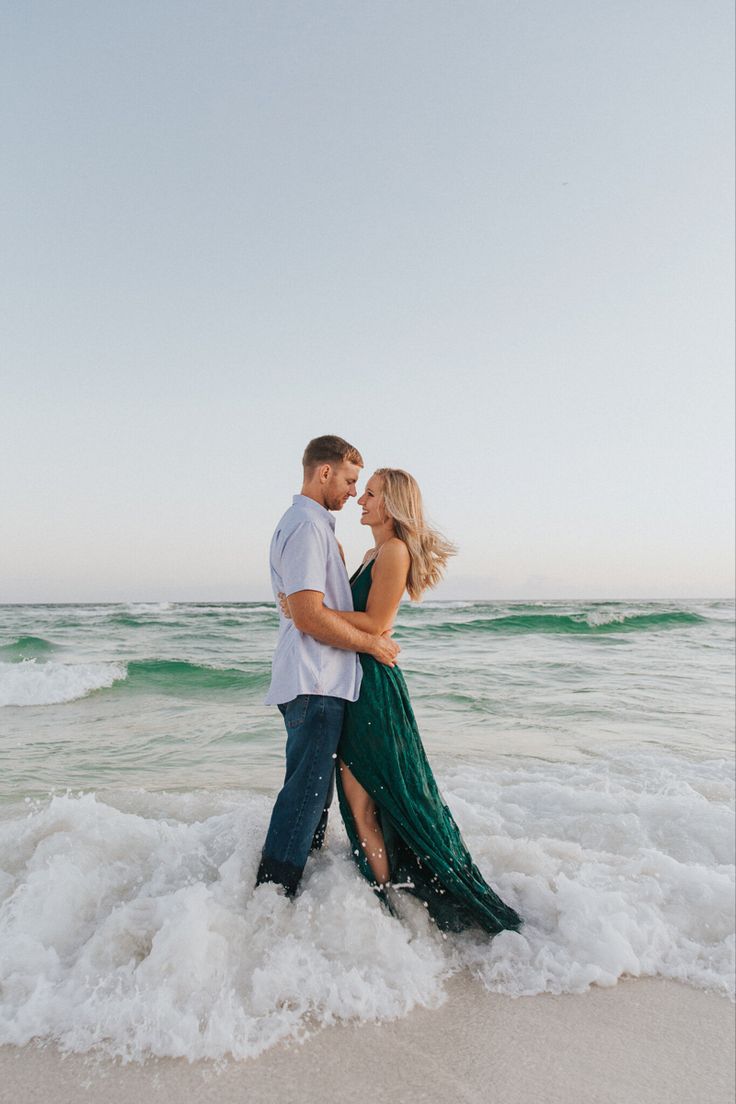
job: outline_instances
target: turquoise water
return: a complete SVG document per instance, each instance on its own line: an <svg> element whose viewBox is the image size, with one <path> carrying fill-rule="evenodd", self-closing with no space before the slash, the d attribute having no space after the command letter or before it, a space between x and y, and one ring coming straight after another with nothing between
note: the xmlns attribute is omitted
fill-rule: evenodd
<svg viewBox="0 0 736 1104"><path fill-rule="evenodd" d="M275 709L263 707L278 619L273 604L238 604L88 605L0 606L0 801L8 802L61 789L127 787L186 790L197 787L275 789L282 769L282 725ZM400 658L427 747L444 761L476 757L485 760L521 755L556 760L596 754L608 747L656 746L700 757L732 753L734 607L730 601L701 602L437 603L401 607L395 634L403 649Z"/></svg>
<svg viewBox="0 0 736 1104"><path fill-rule="evenodd" d="M734 607L730 601L695 602L430 603L401 609L397 625L401 663L440 787L482 874L525 921L522 931L488 938L473 930L443 939L417 901L400 895L390 916L357 873L339 816L332 814L324 851L310 859L294 903L269 885L254 891L255 872L283 762L284 730L277 710L262 706L278 620L269 603L0 607L0 1045L42 1038L79 1053L94 1048L141 1061L152 1055L249 1058L284 1038L301 1038L325 1023L389 1019L442 1002L446 978L461 971L490 990L517 997L614 985L622 977L663 976L728 995L734 988Z"/></svg>

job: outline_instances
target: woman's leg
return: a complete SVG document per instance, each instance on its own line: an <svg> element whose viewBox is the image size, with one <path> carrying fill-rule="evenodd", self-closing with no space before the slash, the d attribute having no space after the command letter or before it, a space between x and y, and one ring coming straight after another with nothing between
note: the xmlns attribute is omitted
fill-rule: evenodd
<svg viewBox="0 0 736 1104"><path fill-rule="evenodd" d="M353 817L358 837L374 876L379 886L385 885L390 880L390 873L383 834L381 828L376 803L355 778L344 762L340 761L339 766L343 790Z"/></svg>

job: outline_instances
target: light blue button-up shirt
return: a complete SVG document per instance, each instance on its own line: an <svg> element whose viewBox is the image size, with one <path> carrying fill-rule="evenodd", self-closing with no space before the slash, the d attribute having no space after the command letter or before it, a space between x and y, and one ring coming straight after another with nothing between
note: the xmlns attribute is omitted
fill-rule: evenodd
<svg viewBox="0 0 736 1104"><path fill-rule="evenodd" d="M335 535L335 519L329 511L310 498L301 494L294 496L292 505L278 522L270 547L270 570L273 593L277 601L280 590L288 595L304 590L323 592L325 606L337 610L354 610L347 573ZM265 700L265 704L283 704L302 694L328 695L355 702L359 694L362 672L357 653L326 645L296 629L292 621L280 614L279 635L273 659L271 684Z"/></svg>

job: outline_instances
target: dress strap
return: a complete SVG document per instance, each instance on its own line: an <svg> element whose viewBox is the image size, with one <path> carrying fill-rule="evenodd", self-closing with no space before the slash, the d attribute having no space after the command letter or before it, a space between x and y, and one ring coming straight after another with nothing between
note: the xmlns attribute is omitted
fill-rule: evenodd
<svg viewBox="0 0 736 1104"><path fill-rule="evenodd" d="M364 571L366 569L371 566L377 557L377 552L369 559L364 561L351 577L349 581L351 585Z"/></svg>

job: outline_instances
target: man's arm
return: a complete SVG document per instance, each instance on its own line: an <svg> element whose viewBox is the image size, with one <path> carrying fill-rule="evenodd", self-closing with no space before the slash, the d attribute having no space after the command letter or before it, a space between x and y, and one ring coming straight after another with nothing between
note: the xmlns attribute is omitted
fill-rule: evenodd
<svg viewBox="0 0 736 1104"><path fill-rule="evenodd" d="M299 631L311 636L324 644L346 650L369 654L381 662L389 666L394 666L394 661L400 650L399 646L386 635L370 634L354 627L344 620L338 613L324 606L324 594L318 591L302 590L288 596L289 608L294 625Z"/></svg>

